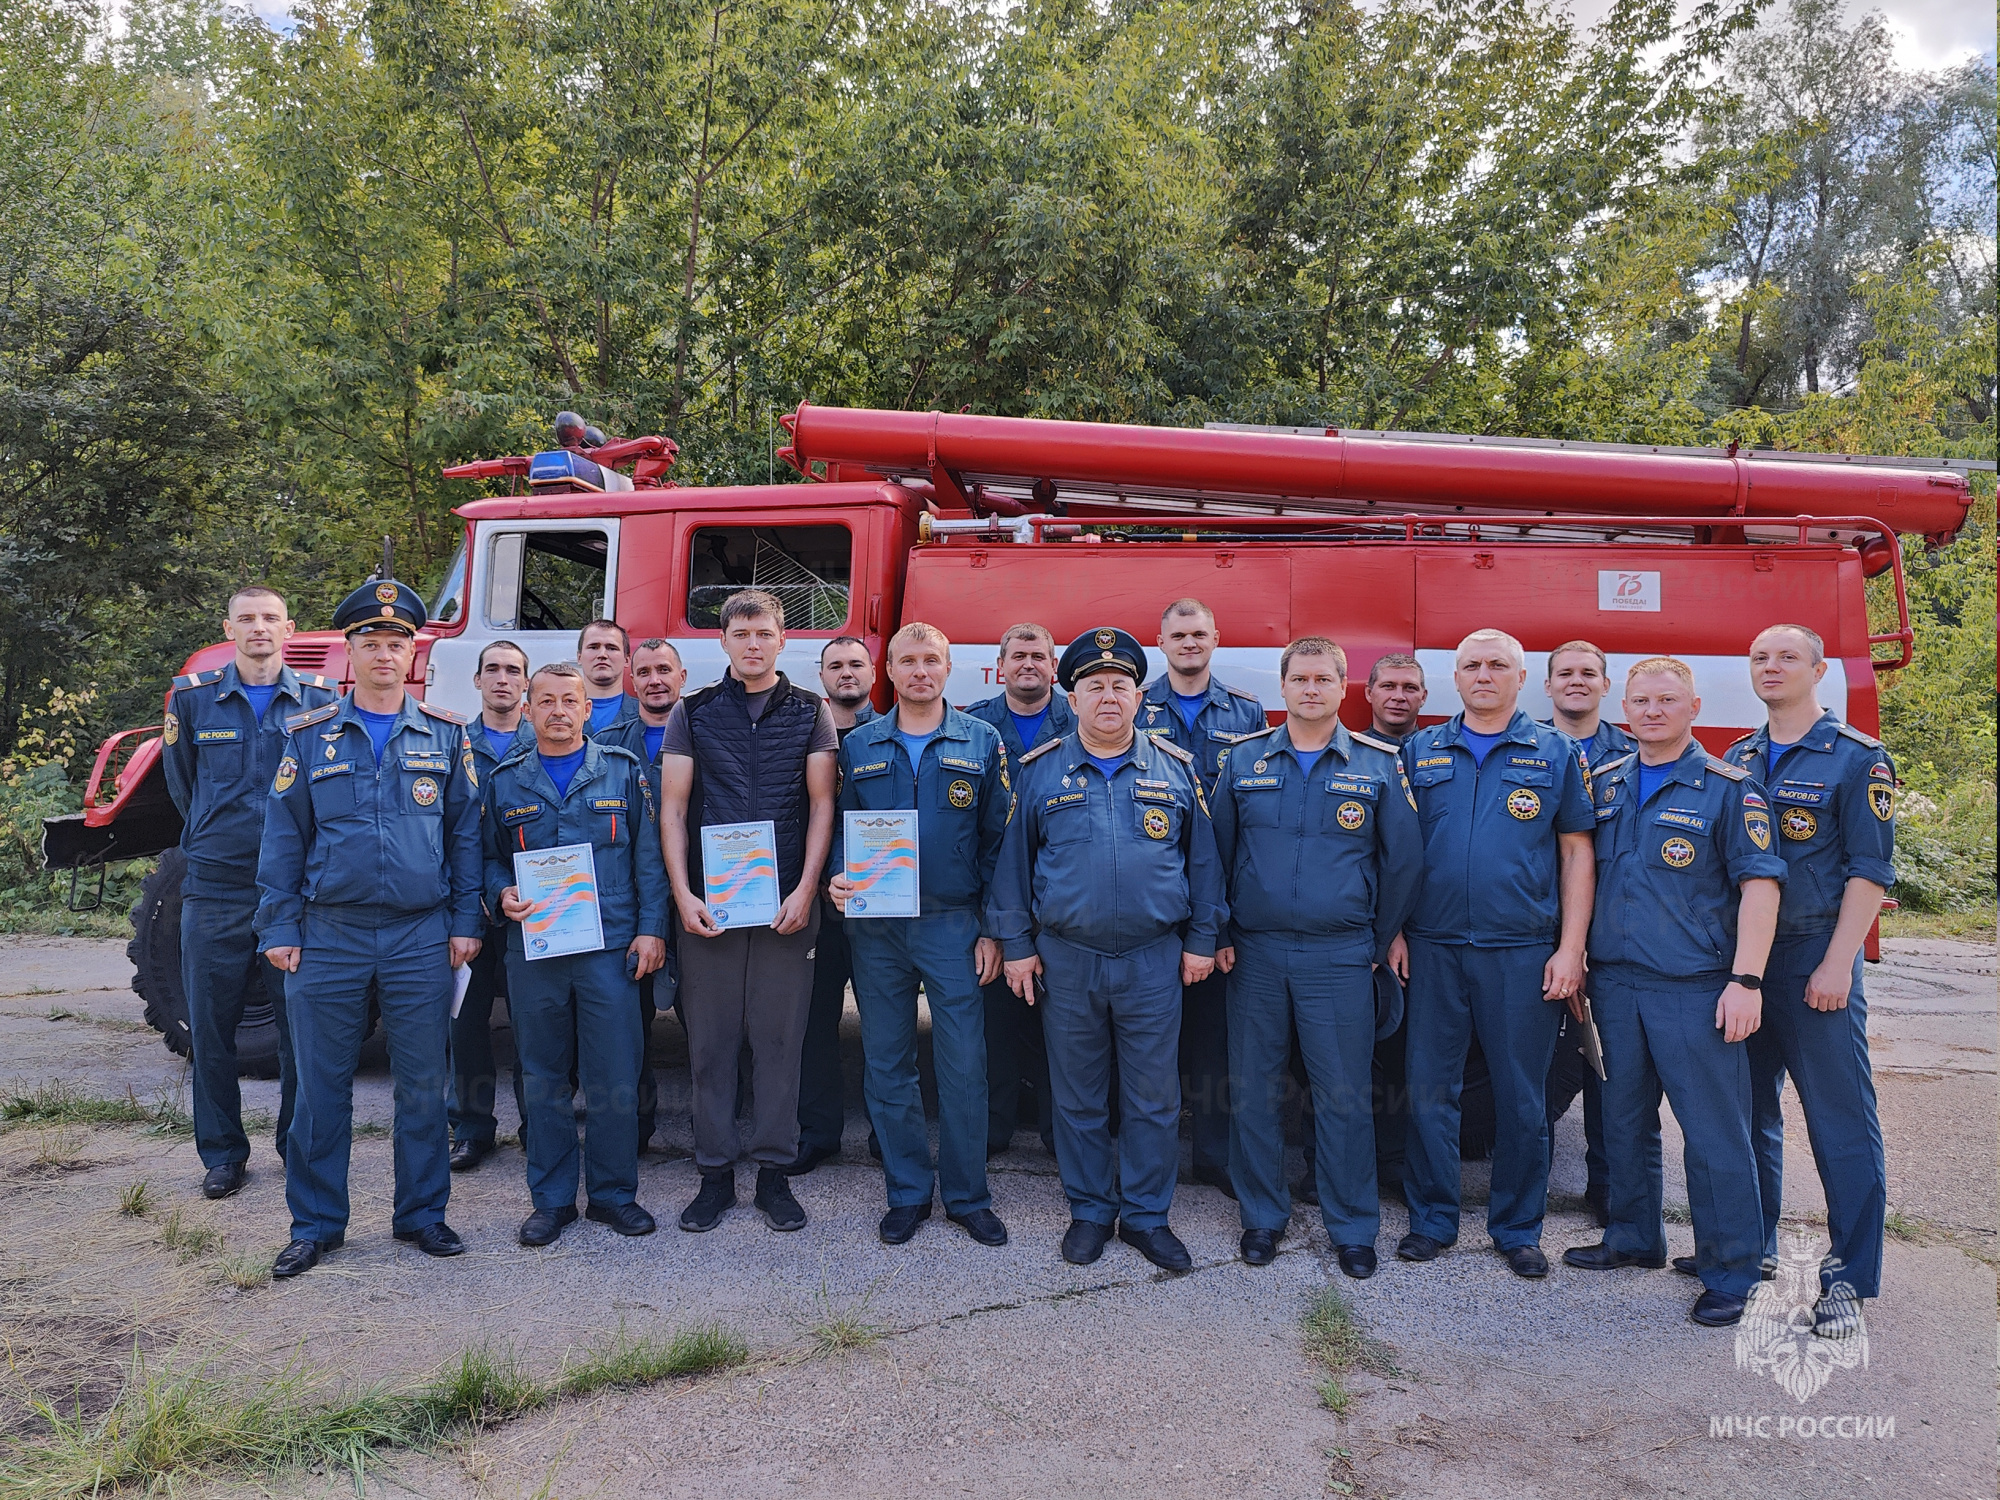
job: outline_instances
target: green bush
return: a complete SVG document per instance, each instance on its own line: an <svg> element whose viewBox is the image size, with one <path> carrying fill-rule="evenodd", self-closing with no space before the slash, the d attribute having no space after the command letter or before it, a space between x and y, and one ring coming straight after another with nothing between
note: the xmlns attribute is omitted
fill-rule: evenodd
<svg viewBox="0 0 2000 1500"><path fill-rule="evenodd" d="M1904 797L1897 826L1897 883L1892 894L1907 910L1934 913L1992 910L1996 900L1996 799L1993 784L1966 781L1939 796L1913 790Z"/></svg>
<svg viewBox="0 0 2000 1500"><path fill-rule="evenodd" d="M96 911L80 913L68 909L69 873L49 873L42 868L41 845L43 818L77 812L81 799L60 762L50 761L23 770L16 762L0 762L0 931L119 936L130 934L127 913L138 897L141 883L154 866L152 859L117 862L108 867L102 904ZM93 873L79 882L85 898L96 887Z"/></svg>

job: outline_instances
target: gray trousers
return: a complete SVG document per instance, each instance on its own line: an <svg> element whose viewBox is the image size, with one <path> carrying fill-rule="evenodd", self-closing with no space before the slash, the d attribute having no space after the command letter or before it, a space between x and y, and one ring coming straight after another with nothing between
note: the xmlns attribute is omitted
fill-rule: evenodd
<svg viewBox="0 0 2000 1500"><path fill-rule="evenodd" d="M706 1172L730 1169L743 1149L736 1113L740 1057L746 1045L751 1053L751 1126L748 1153L761 1166L780 1167L796 1159L799 1139L798 1103L801 1053L813 988L814 954L820 919L817 902L811 918L801 931L783 936L766 927L730 930L712 938L681 931L678 940L681 1015L687 1032L692 1080L692 1115L697 1167Z"/></svg>

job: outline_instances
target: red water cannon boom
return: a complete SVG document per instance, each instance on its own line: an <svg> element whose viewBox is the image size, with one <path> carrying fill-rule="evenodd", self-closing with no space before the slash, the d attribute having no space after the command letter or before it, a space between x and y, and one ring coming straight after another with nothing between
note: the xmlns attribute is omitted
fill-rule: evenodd
<svg viewBox="0 0 2000 1500"><path fill-rule="evenodd" d="M512 493L519 493L523 480L530 489L575 492L672 488L666 475L678 454L677 446L671 439L655 435L612 441L571 412L558 413L554 426L559 447L541 453L477 460L443 469L445 479L509 480ZM618 472L628 464L633 468L629 479Z"/></svg>
<svg viewBox="0 0 2000 1500"><path fill-rule="evenodd" d="M931 482L940 504L1011 515L1066 506L1126 508L1137 502L1213 511L1500 514L1554 521L1566 515L1714 517L1719 530L1755 536L1757 519L1811 515L1867 517L1940 546L1959 532L1972 501L1966 476L1936 460L1891 460L1730 449L1697 449L1421 434L1217 426L1185 429L954 414L847 409L804 404L781 420L793 440L778 455L809 477L916 476ZM1866 546L1866 532L1838 538Z"/></svg>

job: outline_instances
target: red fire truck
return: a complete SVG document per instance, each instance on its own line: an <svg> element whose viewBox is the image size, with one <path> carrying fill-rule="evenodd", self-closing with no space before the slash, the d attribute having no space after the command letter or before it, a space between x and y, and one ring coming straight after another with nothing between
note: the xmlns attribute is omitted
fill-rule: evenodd
<svg viewBox="0 0 2000 1500"><path fill-rule="evenodd" d="M497 492L458 506L465 537L416 644L411 691L469 715L479 708L471 677L482 645L505 637L540 662L574 657L577 627L600 614L680 645L694 686L721 675L717 611L731 591L755 585L783 599L789 625L782 669L810 686L826 639L854 634L876 654L901 622L928 620L954 641L953 702L990 697L996 641L1010 622L1039 620L1063 643L1084 627L1113 623L1150 642L1165 602L1193 595L1214 609L1222 642L1213 669L1278 713L1277 656L1289 638L1319 632L1344 644L1355 679L1343 717L1355 728L1369 723L1359 684L1379 655L1413 651L1428 672L1428 719L1455 713L1451 651L1471 629L1499 625L1532 653L1524 709L1546 718L1538 653L1578 636L1601 644L1616 675L1639 656L1670 651L1693 665L1704 706L1696 732L1718 750L1762 720L1743 659L1750 637L1773 621L1807 623L1828 642L1822 702L1864 731L1877 729L1877 672L1911 660L1901 537L1941 546L1959 531L1971 502L1963 464L1404 433L1215 426L1196 430L803 406L783 420L790 441L776 455L807 482L684 489L668 479L675 445L657 436L586 447L581 420L558 421L566 448L444 471ZM159 769L158 725L115 734L99 751L80 814L49 822L43 845L49 868L77 870L173 849L180 829ZM137 984L171 1047L186 1050L178 961L178 860L169 854L135 913ZM300 633L283 651L293 666L351 681L338 634ZM271 1067L269 1017L251 1017L240 1047L252 1067ZM1864 581L1889 574L1894 623L1871 627ZM193 653L185 672L223 664L232 650L225 642Z"/></svg>

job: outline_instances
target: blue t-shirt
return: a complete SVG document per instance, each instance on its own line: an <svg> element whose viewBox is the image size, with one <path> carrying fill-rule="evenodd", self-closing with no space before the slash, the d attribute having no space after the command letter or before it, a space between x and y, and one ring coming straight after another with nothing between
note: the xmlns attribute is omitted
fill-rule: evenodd
<svg viewBox="0 0 2000 1500"><path fill-rule="evenodd" d="M897 733L903 744L914 775L918 769L926 746L934 739L939 731L935 730L915 734L903 731L899 727Z"/></svg>
<svg viewBox="0 0 2000 1500"><path fill-rule="evenodd" d="M1767 744L1767 774L1765 779L1767 783L1775 779L1776 766L1783 755L1798 743L1781 744L1773 740Z"/></svg>
<svg viewBox="0 0 2000 1500"><path fill-rule="evenodd" d="M1108 782L1116 771L1130 759L1129 749L1128 752L1109 757L1102 757L1086 752L1088 758L1105 776Z"/></svg>
<svg viewBox="0 0 2000 1500"><path fill-rule="evenodd" d="M586 747L581 747L572 753L557 757L538 752L541 763L560 795L566 796L575 775L582 765L586 754Z"/></svg>
<svg viewBox="0 0 2000 1500"><path fill-rule="evenodd" d="M1492 748L1505 737L1505 731L1490 734L1475 732L1461 724L1460 728L1462 740L1475 759L1475 764L1483 768L1483 762Z"/></svg>
<svg viewBox="0 0 2000 1500"><path fill-rule="evenodd" d="M261 722L278 690L278 683L256 686L242 683L242 689L249 701L257 719Z"/></svg>
<svg viewBox="0 0 2000 1500"><path fill-rule="evenodd" d="M485 724L483 718L479 723L479 729L484 736L491 752L496 759L503 759L513 744L518 734L518 727L513 731L496 730Z"/></svg>
<svg viewBox="0 0 2000 1500"><path fill-rule="evenodd" d="M1656 766L1648 765L1641 761L1638 768L1638 789L1640 802L1643 807L1667 780L1673 772L1676 762L1669 762Z"/></svg>
<svg viewBox="0 0 2000 1500"><path fill-rule="evenodd" d="M589 731L595 733L609 726L621 714L625 701L625 696L622 692L611 697L591 700Z"/></svg>
<svg viewBox="0 0 2000 1500"><path fill-rule="evenodd" d="M1035 745L1035 741L1047 719L1050 711L1050 703L1045 703L1044 708L1034 715L1022 715L1008 709L1024 749L1032 749Z"/></svg>
<svg viewBox="0 0 2000 1500"><path fill-rule="evenodd" d="M666 727L664 723L659 725L646 725L643 732L648 763L657 764L660 759L661 747Z"/></svg>
<svg viewBox="0 0 2000 1500"><path fill-rule="evenodd" d="M384 714L359 709L357 704L355 711L366 729L374 748L375 758L378 765L394 727L401 716L400 711Z"/></svg>
<svg viewBox="0 0 2000 1500"><path fill-rule="evenodd" d="M1318 760L1325 754L1327 747L1308 751L1293 745L1291 749L1300 766L1303 776L1309 779Z"/></svg>
<svg viewBox="0 0 2000 1500"><path fill-rule="evenodd" d="M1201 709L1209 701L1206 691L1193 695L1184 695L1170 690L1170 695L1174 701L1179 715L1187 729L1191 732L1194 728L1196 719Z"/></svg>

